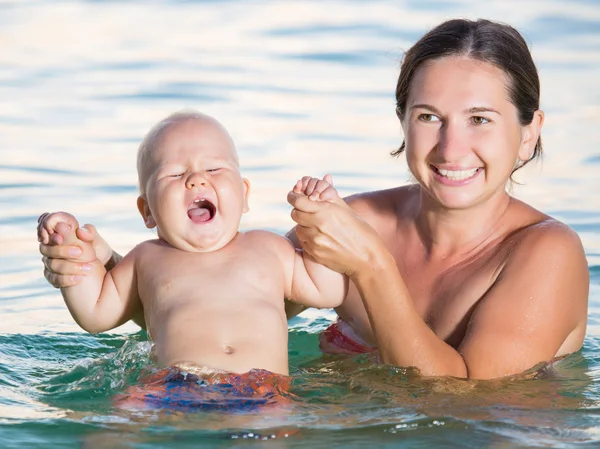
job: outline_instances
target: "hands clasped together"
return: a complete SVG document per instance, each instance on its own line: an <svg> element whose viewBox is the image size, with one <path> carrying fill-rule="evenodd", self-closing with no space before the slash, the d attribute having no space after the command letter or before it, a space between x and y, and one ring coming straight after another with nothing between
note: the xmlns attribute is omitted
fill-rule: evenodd
<svg viewBox="0 0 600 449"><path fill-rule="evenodd" d="M337 190L333 186L332 175L326 175L322 180L317 178L305 177L299 180L287 197L288 202L294 207L291 213L291 217L297 224L295 231L302 248L318 262L333 270L347 275L351 278L363 269L368 269L372 252L381 242L374 229L357 215L355 211L339 196Z"/></svg>
<svg viewBox="0 0 600 449"><path fill-rule="evenodd" d="M288 193L287 200L293 207L291 217L297 223L296 234L304 250L319 262L334 270L351 276L367 262L366 257L368 244L365 238L356 239L357 235L364 236L375 232L371 227L358 217L339 195L333 184L332 175L327 175L322 179L306 176L296 182L292 190ZM54 212L41 214L38 219L37 234L44 267L44 275L50 284L58 288L77 285L85 274L91 270L90 262L98 259L105 265L111 261L117 262L120 258L90 223L80 227L76 217L66 212ZM75 230L75 238L70 241L65 241L65 237L71 230Z"/></svg>

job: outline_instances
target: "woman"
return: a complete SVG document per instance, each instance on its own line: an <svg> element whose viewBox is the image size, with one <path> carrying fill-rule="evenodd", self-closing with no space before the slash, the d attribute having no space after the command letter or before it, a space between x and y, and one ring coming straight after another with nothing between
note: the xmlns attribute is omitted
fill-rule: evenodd
<svg viewBox="0 0 600 449"><path fill-rule="evenodd" d="M489 21L450 20L429 31L404 56L396 90L397 112L406 140L395 154L405 153L416 184L357 195L344 201L316 202L291 193L288 198L293 207L292 217L298 224L294 240L320 262L349 276L354 285L343 305L336 309L340 319L321 339L324 346L337 343L340 351L364 352L376 348L383 363L417 367L423 375L492 378L520 373L534 366L577 351L582 345L586 329L589 276L584 250L576 233L565 225L511 197L505 190L513 172L541 154L540 132L544 115L539 109L539 77L524 39L514 28ZM55 286L71 285L82 266L60 258L70 258L67 248L42 244L47 279ZM97 243L98 253L108 259L110 251L93 229L88 238ZM44 243L49 238L38 230Z"/></svg>

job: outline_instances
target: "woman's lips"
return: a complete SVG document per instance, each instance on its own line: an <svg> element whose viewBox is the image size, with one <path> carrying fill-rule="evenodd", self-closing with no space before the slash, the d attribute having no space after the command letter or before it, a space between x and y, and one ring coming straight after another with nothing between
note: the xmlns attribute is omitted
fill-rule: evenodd
<svg viewBox="0 0 600 449"><path fill-rule="evenodd" d="M482 167L465 169L447 169L439 168L431 164L431 168L436 178L446 185L453 185L457 186L467 184L477 177L483 170Z"/></svg>

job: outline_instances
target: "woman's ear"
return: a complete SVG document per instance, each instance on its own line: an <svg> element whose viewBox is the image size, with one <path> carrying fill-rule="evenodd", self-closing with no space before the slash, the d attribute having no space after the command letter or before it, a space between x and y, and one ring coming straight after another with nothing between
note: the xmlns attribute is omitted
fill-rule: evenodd
<svg viewBox="0 0 600 449"><path fill-rule="evenodd" d="M521 145L518 154L518 158L521 162L525 162L531 159L540 135L544 120L544 113L540 110L535 110L531 123L522 127Z"/></svg>
<svg viewBox="0 0 600 449"><path fill-rule="evenodd" d="M144 220L146 227L150 229L156 227L156 223L152 215L147 201L144 196L140 195L137 199L137 205L138 209Z"/></svg>
<svg viewBox="0 0 600 449"><path fill-rule="evenodd" d="M245 213L249 211L249 204L248 200L250 191L250 182L247 178L242 178L243 186L244 199L243 200L243 213Z"/></svg>

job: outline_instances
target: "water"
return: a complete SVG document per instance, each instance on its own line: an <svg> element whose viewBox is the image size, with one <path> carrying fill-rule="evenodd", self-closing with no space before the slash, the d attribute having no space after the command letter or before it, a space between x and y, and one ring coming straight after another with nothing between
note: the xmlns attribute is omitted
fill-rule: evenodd
<svg viewBox="0 0 600 449"><path fill-rule="evenodd" d="M49 1L0 1L0 432L0 447L210 447L255 445L276 434L267 444L285 447L441 447L546 447L597 446L600 442L600 282L600 88L600 7L597 1L491 2L285 1ZM112 409L111 398L136 380L148 361L148 345L143 334L130 324L102 336L85 335L72 321L58 293L43 280L34 229L37 216L45 210L71 210L84 222L93 222L120 253L150 236L136 210L135 153L138 142L149 126L170 112L189 106L202 110L221 119L237 143L245 175L252 181L251 212L244 217L243 228L266 228L282 234L292 226L284 196L299 176L332 173L342 195L394 186L408 181L405 163L387 156L401 141L393 94L401 54L427 29L445 19L455 17L488 17L513 24L523 32L533 51L542 79L542 106L546 113L544 162L523 172L514 194L571 225L582 237L591 273L589 328L583 350L557 367L558 375L526 380L471 383L419 378L414 372L373 365L364 358L342 359L320 355L316 335L333 317L332 312L312 312L291 321L290 358L297 401L284 414L250 414L127 415Z"/></svg>

